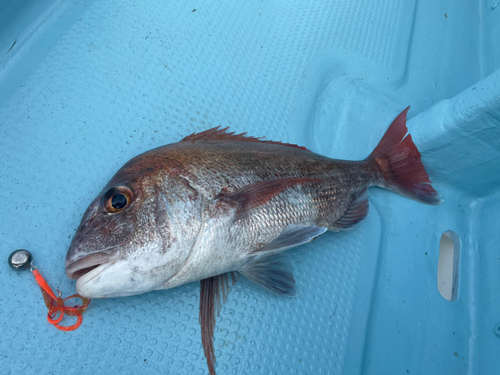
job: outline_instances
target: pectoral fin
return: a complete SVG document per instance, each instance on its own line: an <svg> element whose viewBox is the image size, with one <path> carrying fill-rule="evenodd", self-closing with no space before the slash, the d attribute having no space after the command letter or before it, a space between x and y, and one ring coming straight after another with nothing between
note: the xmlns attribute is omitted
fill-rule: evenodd
<svg viewBox="0 0 500 375"><path fill-rule="evenodd" d="M239 272L253 282L281 296L297 296L294 277L293 276L293 268L289 259L281 255L279 256L269 256L257 257L252 260L250 264L240 271Z"/></svg>
<svg viewBox="0 0 500 375"><path fill-rule="evenodd" d="M284 251L293 247L310 242L318 236L326 232L326 228L314 226L303 226L292 224L284 229L278 237L268 244L250 254L253 255L268 255Z"/></svg>
<svg viewBox="0 0 500 375"><path fill-rule="evenodd" d="M271 199L279 194L286 189L290 187L320 180L316 178L297 178L294 177L290 178L285 178L259 182L244 187L231 193L221 193L221 196L228 198L239 203L239 207L238 214L241 214L266 203Z"/></svg>
<svg viewBox="0 0 500 375"><path fill-rule="evenodd" d="M284 256L276 256L276 254L291 248L311 241L318 236L324 233L327 229L322 227L310 226L303 226L292 224L284 229L281 234L268 244L257 250L249 254L250 258L249 263L239 272L255 283L279 295L288 296L297 296L293 274L293 268L289 259Z"/></svg>
<svg viewBox="0 0 500 375"><path fill-rule="evenodd" d="M232 272L204 279L200 281L200 306L199 319L201 327L202 344L210 375L215 375L215 365L216 361L213 341L214 339L214 332L216 321L215 311L217 310L217 316L219 316L221 307L226 301L229 290L229 277L231 277L233 286L236 282L236 275Z"/></svg>

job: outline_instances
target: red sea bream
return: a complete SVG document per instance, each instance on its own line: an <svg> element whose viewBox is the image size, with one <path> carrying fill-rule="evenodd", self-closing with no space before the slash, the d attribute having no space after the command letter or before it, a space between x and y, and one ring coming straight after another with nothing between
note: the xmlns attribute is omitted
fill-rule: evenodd
<svg viewBox="0 0 500 375"><path fill-rule="evenodd" d="M179 142L151 150L132 159L120 169L86 211L66 256L66 272L69 278L77 279L77 290L80 295L91 298L119 297L172 288L194 281L201 280L200 317L203 345L210 373L215 374L215 358L213 344L216 311L229 291L229 279L235 282L237 273L282 296L296 295L292 266L282 254L285 250L308 242L325 232L349 229L368 215L368 188L372 186L382 187L423 203L435 205L441 203L420 160L420 155L406 128L406 109L393 122L377 147L364 161L335 160L314 153L302 147L233 134L217 128L188 136Z"/></svg>

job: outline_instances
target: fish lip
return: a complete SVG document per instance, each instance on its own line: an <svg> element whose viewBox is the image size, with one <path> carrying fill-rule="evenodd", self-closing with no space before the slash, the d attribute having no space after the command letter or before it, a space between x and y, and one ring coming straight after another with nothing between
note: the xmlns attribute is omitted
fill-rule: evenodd
<svg viewBox="0 0 500 375"><path fill-rule="evenodd" d="M120 257L120 248L117 248L112 251L106 250L97 252L87 255L81 257L67 264L65 270L66 270L66 274L69 279L78 279L82 276L98 266L109 263L110 264L116 263ZM89 268L89 270L85 270Z"/></svg>
<svg viewBox="0 0 500 375"><path fill-rule="evenodd" d="M86 298L105 298L109 296L105 295L88 295L80 289L85 286L88 282L90 282L97 277L114 263L104 263L99 265L87 272L80 276L77 281L76 287L78 294Z"/></svg>

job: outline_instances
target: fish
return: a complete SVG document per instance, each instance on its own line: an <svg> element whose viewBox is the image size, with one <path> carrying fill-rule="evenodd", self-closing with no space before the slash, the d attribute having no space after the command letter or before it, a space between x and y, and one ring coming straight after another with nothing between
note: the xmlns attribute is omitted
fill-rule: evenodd
<svg viewBox="0 0 500 375"><path fill-rule="evenodd" d="M65 268L68 278L76 280L76 292L87 298L108 298L135 295L155 290L169 289L200 280L200 309L201 339L210 375L215 373L216 361L213 342L216 319L232 285L242 276L280 296L297 296L297 291L291 261L283 254L286 250L309 242L326 232L350 229L369 215L368 187L378 186L425 204L438 205L443 201L432 186L418 151L406 126L408 107L396 117L373 152L362 161L335 160L315 153L303 147L234 133L219 127L186 136L179 142L153 149L131 159L115 174L86 210L67 252Z"/></svg>

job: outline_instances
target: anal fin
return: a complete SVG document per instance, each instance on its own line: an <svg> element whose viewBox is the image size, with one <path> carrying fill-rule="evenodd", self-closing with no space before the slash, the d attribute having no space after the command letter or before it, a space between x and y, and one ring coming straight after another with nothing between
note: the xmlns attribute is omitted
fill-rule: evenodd
<svg viewBox="0 0 500 375"><path fill-rule="evenodd" d="M200 304L199 319L201 327L202 344L210 375L215 375L215 365L216 361L213 341L214 339L214 332L216 321L216 317L215 313L217 309L217 316L219 316L221 307L226 301L229 290L229 277L231 276L233 286L236 282L236 277L235 273L231 272L225 274L214 276L200 281Z"/></svg>
<svg viewBox="0 0 500 375"><path fill-rule="evenodd" d="M369 210L368 195L367 193L368 189L366 188L359 193L353 202L351 206L344 216L337 221L330 229L333 230L344 230L349 229L356 224L363 220L368 214Z"/></svg>

